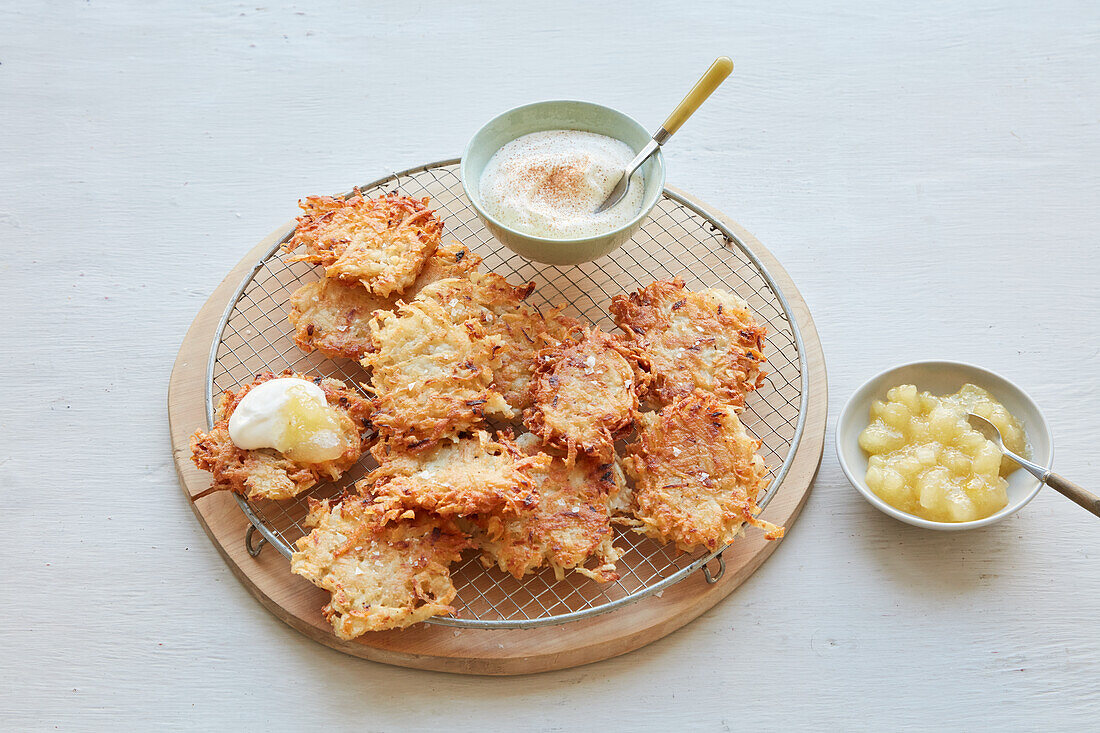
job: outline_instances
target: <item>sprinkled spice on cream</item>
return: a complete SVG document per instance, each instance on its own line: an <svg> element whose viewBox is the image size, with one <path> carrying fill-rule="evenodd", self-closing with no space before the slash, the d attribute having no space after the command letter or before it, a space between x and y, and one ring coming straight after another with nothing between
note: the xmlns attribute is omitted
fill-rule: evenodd
<svg viewBox="0 0 1100 733"><path fill-rule="evenodd" d="M594 213L613 188L635 153L626 143L604 135L573 130L554 130L528 134L506 144L492 156L482 174L479 184L480 197L487 212L507 226L528 234L553 239L571 239L595 236L615 229L629 222L641 209L643 194L643 180L640 173L635 173L626 196L615 206L599 214Z"/></svg>

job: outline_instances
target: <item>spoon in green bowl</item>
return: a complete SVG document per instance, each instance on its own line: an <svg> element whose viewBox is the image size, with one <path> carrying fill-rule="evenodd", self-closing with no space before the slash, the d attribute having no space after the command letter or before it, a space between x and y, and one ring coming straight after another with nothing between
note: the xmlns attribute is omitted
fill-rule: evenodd
<svg viewBox="0 0 1100 733"><path fill-rule="evenodd" d="M970 425L981 433L988 440L992 441L1003 453L1045 484L1053 488L1068 498L1094 514L1100 517L1100 497L1097 496L1059 475L1014 453L1005 446L999 430L994 424L985 418L969 412L966 417Z"/></svg>
<svg viewBox="0 0 1100 733"><path fill-rule="evenodd" d="M733 63L729 57L723 56L717 58L642 149L628 165L612 190L595 212L600 213L614 206L626 195L634 172L671 137L732 72Z"/></svg>

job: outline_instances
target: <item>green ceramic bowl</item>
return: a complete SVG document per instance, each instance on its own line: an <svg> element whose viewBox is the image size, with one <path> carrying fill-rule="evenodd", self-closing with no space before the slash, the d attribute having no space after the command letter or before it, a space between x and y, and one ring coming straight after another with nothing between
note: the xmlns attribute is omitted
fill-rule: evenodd
<svg viewBox="0 0 1100 733"><path fill-rule="evenodd" d="M481 174L492 155L508 142L529 133L558 129L573 129L601 134L623 141L638 151L651 139L650 133L635 120L621 112L593 103L563 100L539 102L511 109L491 120L476 133L467 146L461 161L461 179L466 194L485 225L498 240L510 249L531 260L554 265L571 265L594 260L611 252L626 242L640 226L660 199L664 188L665 172L662 154L659 150L640 168L644 181L644 195L640 212L624 226L597 236L573 239L549 239L519 232L503 224L487 213L481 203L479 189Z"/></svg>

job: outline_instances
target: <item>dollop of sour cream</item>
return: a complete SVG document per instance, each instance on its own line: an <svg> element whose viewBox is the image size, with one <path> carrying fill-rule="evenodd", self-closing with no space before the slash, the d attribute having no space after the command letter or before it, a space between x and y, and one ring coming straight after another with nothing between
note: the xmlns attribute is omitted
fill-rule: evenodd
<svg viewBox="0 0 1100 733"><path fill-rule="evenodd" d="M618 204L597 215L595 211L611 191L636 153L626 143L604 135L576 130L551 130L524 135L502 146L488 161L479 181L480 198L487 212L506 226L527 234L552 239L572 239L596 236L623 226L636 216L641 208L643 196L643 178L640 172L634 173L628 193Z"/></svg>
<svg viewBox="0 0 1100 733"><path fill-rule="evenodd" d="M267 381L252 388L240 401L230 417L228 428L231 441L238 447L247 450L273 448L291 460L307 463L315 463L337 459L343 454L346 442L339 414L328 404L324 391L313 382L293 377L284 377Z"/></svg>

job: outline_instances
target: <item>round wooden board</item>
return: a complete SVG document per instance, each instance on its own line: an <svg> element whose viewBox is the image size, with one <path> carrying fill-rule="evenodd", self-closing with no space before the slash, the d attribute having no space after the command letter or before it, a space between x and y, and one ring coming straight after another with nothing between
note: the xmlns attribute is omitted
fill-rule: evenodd
<svg viewBox="0 0 1100 733"><path fill-rule="evenodd" d="M679 628L715 605L755 571L782 541L766 542L761 532L751 530L724 552L725 572L717 583L707 584L701 571L665 590L660 597L652 596L613 612L569 624L522 630L476 630L421 624L402 630L369 633L350 643L338 639L319 611L327 601L327 593L290 572L287 560L272 548L265 548L255 559L249 555L244 540L249 523L232 496L221 491L193 502L192 498L210 486L210 475L197 469L190 460L189 437L196 428L206 426L205 397L207 361L217 325L240 283L261 256L294 227L293 220L269 235L244 257L209 298L187 332L172 372L168 396L168 412L175 462L181 485L194 513L238 579L273 614L310 638L343 652L371 660L408 667L467 674L504 675L533 673L582 665L635 650ZM808 401L805 429L788 474L761 517L787 528L788 534L807 497L822 457L827 413L827 388L824 356L810 312L787 273L755 237L727 217L719 217L761 261L784 293L801 331L808 370ZM670 190L708 211L716 210L674 188Z"/></svg>

